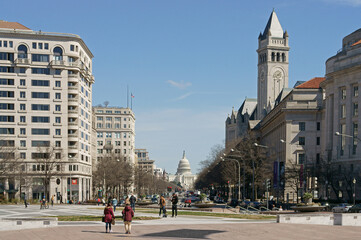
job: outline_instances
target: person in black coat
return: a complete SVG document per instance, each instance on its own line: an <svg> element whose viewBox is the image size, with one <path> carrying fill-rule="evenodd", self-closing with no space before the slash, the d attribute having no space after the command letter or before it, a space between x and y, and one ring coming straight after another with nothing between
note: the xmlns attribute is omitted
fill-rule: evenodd
<svg viewBox="0 0 361 240"><path fill-rule="evenodd" d="M177 209L178 197L176 193L174 193L171 200L172 204L172 217L177 216Z"/></svg>

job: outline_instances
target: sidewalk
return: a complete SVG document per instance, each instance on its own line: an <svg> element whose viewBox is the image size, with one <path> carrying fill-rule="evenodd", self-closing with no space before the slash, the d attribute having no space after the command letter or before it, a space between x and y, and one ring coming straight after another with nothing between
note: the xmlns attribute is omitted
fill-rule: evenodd
<svg viewBox="0 0 361 240"><path fill-rule="evenodd" d="M104 226L83 226L61 227L13 231L3 231L0 235L0 240L67 240L65 239L78 240L119 239L123 238L134 239L222 239L258 240L283 240L298 239L302 240L306 239L349 240L360 239L361 227L355 227L328 226L306 225L287 225L272 223L267 224L247 223L213 224L208 224L196 225L192 224L176 225L168 225L165 221L164 224L155 226L147 225L138 225L134 224L132 227L132 234L128 235L124 233L123 225L117 225L113 226L113 232L106 235Z"/></svg>

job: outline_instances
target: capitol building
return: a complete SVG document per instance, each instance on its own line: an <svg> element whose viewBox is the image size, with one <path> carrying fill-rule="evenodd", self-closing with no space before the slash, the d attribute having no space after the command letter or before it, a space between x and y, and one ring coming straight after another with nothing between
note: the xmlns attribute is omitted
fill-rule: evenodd
<svg viewBox="0 0 361 240"><path fill-rule="evenodd" d="M185 151L183 151L183 158L179 161L177 171L175 175L169 175L169 181L171 182L175 182L176 184L180 183L183 188L187 190L192 188L197 176L191 173L190 163L189 162L187 158L186 159Z"/></svg>

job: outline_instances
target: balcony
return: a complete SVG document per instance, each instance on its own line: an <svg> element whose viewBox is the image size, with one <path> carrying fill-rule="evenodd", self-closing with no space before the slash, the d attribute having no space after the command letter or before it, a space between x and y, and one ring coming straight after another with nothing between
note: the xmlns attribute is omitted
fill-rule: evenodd
<svg viewBox="0 0 361 240"><path fill-rule="evenodd" d="M78 148L78 146L76 145L69 145L68 148L70 149L72 149L75 150L73 149L77 150Z"/></svg>
<svg viewBox="0 0 361 240"><path fill-rule="evenodd" d="M71 109L73 110L68 110L68 113L71 114L78 114L78 110L76 109Z"/></svg>
<svg viewBox="0 0 361 240"><path fill-rule="evenodd" d="M69 69L79 69L80 65L80 63L76 61L74 62L68 62L67 64Z"/></svg>
<svg viewBox="0 0 361 240"><path fill-rule="evenodd" d="M65 61L63 60L53 60L50 62L50 66L54 68L59 68L57 69L61 68L65 68Z"/></svg>
<svg viewBox="0 0 361 240"><path fill-rule="evenodd" d="M78 86L76 85L74 86L68 86L68 90L74 90L78 91Z"/></svg>
<svg viewBox="0 0 361 240"><path fill-rule="evenodd" d="M31 62L30 59L26 58L19 58L14 61L14 62L17 67L26 67L30 66Z"/></svg>

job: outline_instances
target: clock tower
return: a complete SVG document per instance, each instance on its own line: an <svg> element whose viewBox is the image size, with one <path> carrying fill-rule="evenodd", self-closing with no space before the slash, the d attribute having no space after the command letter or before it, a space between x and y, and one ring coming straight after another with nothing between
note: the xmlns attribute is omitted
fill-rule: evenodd
<svg viewBox="0 0 361 240"><path fill-rule="evenodd" d="M274 107L275 100L283 88L288 88L289 45L288 44L288 35L287 31L284 32L274 10L273 10L263 33L260 33L258 40L259 40L259 44L257 52L258 54L258 82L257 105L257 119L261 120L268 112L268 111Z"/></svg>

